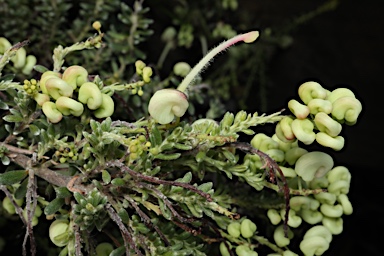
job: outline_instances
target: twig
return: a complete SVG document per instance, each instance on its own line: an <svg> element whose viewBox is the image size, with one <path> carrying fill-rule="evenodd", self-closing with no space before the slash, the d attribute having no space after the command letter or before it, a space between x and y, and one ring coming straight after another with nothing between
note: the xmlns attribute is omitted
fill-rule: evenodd
<svg viewBox="0 0 384 256"><path fill-rule="evenodd" d="M105 207L110 217L118 226L122 235L124 241L124 245L126 249L126 256L130 256L130 252L129 249L134 249L137 255L140 256L144 256L134 242L132 237L126 226L124 224L122 220L118 214L116 213L111 204L107 204Z"/></svg>
<svg viewBox="0 0 384 256"><path fill-rule="evenodd" d="M37 204L37 193L36 188L37 190L36 183L36 177L34 176L34 172L31 168L28 173L29 174L28 181L26 197L26 204L27 218L26 233L24 237L23 246L23 255L26 256L27 254L26 245L29 237L30 244L30 248L31 254L32 256L36 255L36 245L34 236L33 231L32 219L34 215ZM32 205L32 210L31 208Z"/></svg>
<svg viewBox="0 0 384 256"><path fill-rule="evenodd" d="M283 184L282 190L283 190L285 201L286 209L284 221L284 233L287 238L288 236L288 222L290 206L290 190L286 179L283 173L277 163L265 153L255 148L248 143L240 142L233 143L227 143L221 147L232 147L240 150L246 153L250 153L259 156L264 162L264 166L269 170L270 180L273 182L277 176L275 173L277 172Z"/></svg>
<svg viewBox="0 0 384 256"><path fill-rule="evenodd" d="M142 174L134 171L119 161L118 160L114 160L107 163L106 162L106 167L119 167L121 170L126 172L132 176L152 183L167 185L182 187L192 191L196 193L205 198L206 198L207 201L212 202L213 200L210 194L204 192L200 190L196 187L187 183L172 181L162 180L156 177L148 176Z"/></svg>
<svg viewBox="0 0 384 256"><path fill-rule="evenodd" d="M163 233L160 230L155 224L154 226L150 218L144 213L133 199L127 195L126 195L123 197L129 201L129 202L139 215L144 222L149 228L153 228L159 235L164 242L167 247L168 245L169 247L170 243Z"/></svg>

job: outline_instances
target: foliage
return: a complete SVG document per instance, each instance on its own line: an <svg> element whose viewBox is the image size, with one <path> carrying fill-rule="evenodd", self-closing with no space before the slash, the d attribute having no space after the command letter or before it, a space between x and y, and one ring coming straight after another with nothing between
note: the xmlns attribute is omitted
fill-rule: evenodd
<svg viewBox="0 0 384 256"><path fill-rule="evenodd" d="M132 6L120 1L72 2L20 1L21 11L13 15L32 15L26 10L33 5L42 12L34 22L45 24L42 31L33 31L29 47L24 31L7 30L9 34L1 39L0 74L0 107L2 115L0 134L0 155L1 161L0 188L3 192L1 213L4 218L23 224L26 230L22 248L23 255L42 253L49 255L215 255L294 255L300 251L306 255L322 255L329 247L333 236L343 231L343 215L352 214L353 210L348 198L351 175L345 166L336 166L332 157L324 151L342 149L345 143L341 132L343 126L355 124L362 108L361 103L349 89L341 88L330 91L316 82L308 81L300 86L297 99L291 99L288 104L289 113L280 112L269 114L249 113L243 110L218 116L219 112L201 117L193 111L186 114L187 108L195 108L194 99L205 100L197 86L204 80L198 75L207 65L201 62L191 70L187 63L177 63L171 74L164 78L155 72L156 68L145 63L145 53L138 48L151 33L151 19L144 17L150 9L143 7L143 1L135 1ZM187 18L190 14L175 6L178 46L189 48L196 34L203 42L205 29ZM211 52L219 52L240 41L251 43L259 36L255 31L238 35L227 24L219 23L211 36L231 38L207 54L207 63L212 59ZM212 2L222 5L224 12L237 9L237 0ZM254 129L267 124L275 125L275 133L270 136ZM176 36L171 27L169 38L163 33L163 39L174 47ZM66 16L69 10L77 10L72 16L73 26L69 27ZM157 68L166 63L166 54L161 54ZM309 151L310 144L317 144L321 150ZM5 9L13 9L13 3L6 2ZM12 44L7 40L12 37L20 43ZM170 121L161 121L164 115L171 116ZM9 19L5 19L4 28L10 27ZM244 135L252 137L248 142L243 142ZM130 33L124 33L124 26L130 27ZM207 17L215 20L216 12ZM223 73L217 79L228 79ZM90 22L96 33L91 34ZM44 33L49 39L39 38ZM181 5L191 4L180 0ZM48 13L55 13L59 20ZM170 89L177 84L179 89Z"/></svg>

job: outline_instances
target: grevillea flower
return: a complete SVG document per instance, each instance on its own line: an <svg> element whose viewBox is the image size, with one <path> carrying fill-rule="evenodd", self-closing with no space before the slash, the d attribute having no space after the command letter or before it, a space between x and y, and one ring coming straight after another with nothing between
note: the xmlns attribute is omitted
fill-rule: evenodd
<svg viewBox="0 0 384 256"><path fill-rule="evenodd" d="M160 124L166 124L172 122L175 116L180 117L184 115L189 105L186 94L184 93L187 88L193 81L198 74L204 70L204 69L215 56L219 53L238 42L242 41L246 43L250 43L255 41L259 35L259 31L254 31L238 35L222 43L210 51L186 76L180 84L177 89L163 89L156 92L152 97L149 103L148 110L151 116Z"/></svg>

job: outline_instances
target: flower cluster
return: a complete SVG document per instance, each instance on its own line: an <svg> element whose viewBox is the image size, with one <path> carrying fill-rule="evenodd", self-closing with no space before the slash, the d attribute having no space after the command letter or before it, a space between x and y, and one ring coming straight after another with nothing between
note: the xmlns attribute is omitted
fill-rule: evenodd
<svg viewBox="0 0 384 256"><path fill-rule="evenodd" d="M114 111L114 101L108 94L102 93L98 84L89 80L88 73L86 69L81 66L74 65L66 68L63 73L51 71L46 71L42 74L37 87L36 85L32 91L32 87L36 84L34 80L24 82L24 87L27 93L31 95L40 106L50 122L57 123L61 121L64 116L72 115L77 117L82 115L86 107L93 112L93 115L98 118L103 118L111 116ZM39 87L40 91L35 90Z"/></svg>
<svg viewBox="0 0 384 256"><path fill-rule="evenodd" d="M358 117L362 110L362 103L357 99L352 91L346 88L338 88L332 91L326 89L316 82L310 81L302 84L299 88L299 95L302 103L292 98L288 103L288 107L294 116L288 116L279 122L276 128L276 133L280 140L287 142L298 140L307 145L311 144L316 140L320 145L337 150L341 150L344 146L344 139L340 134L342 128L341 124L352 125L356 123Z"/></svg>

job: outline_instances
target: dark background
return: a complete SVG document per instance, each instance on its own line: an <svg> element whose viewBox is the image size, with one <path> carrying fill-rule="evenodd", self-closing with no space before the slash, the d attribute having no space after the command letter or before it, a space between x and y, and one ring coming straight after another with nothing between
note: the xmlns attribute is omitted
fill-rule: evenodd
<svg viewBox="0 0 384 256"><path fill-rule="evenodd" d="M336 10L322 15L299 27L293 34L294 42L290 48L276 55L269 72L272 79L273 93L272 99L276 104L296 96L296 90L301 81L312 79L320 80L325 88L348 87L354 91L363 104L363 111L356 126L343 128L346 140L346 146L344 150L333 155L337 164L347 166L352 174L352 182L349 196L354 208L353 215L344 217L344 230L341 235L335 236L330 249L325 255L382 255L382 242L384 227L384 210L381 189L383 185L381 178L384 170L380 162L383 158L383 151L380 144L384 142L382 135L381 120L383 99L381 94L383 83L384 53L384 19L382 15L384 1L371 0L365 1L350 0L352 1L342 1ZM307 1L286 1L298 8L301 2L305 7ZM285 5L281 9L289 10L290 6L284 1L270 1ZM272 102L269 106L275 106Z"/></svg>

